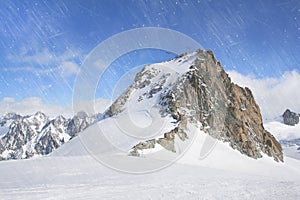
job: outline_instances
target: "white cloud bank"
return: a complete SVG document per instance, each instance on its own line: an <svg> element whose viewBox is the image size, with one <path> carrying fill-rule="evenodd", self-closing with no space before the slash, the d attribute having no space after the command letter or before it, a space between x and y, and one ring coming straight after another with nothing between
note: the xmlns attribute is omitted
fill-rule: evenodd
<svg viewBox="0 0 300 200"><path fill-rule="evenodd" d="M14 112L23 115L30 115L35 113L38 111L40 111L48 115L48 116L55 117L59 115L62 115L66 117L71 117L73 114L72 104L65 107L61 107L56 105L50 105L43 102L40 98L36 97L30 97L32 98L27 98L20 101L17 101L13 98L5 98L1 101L0 102L0 116L4 115L5 113ZM109 106L111 102L110 100L104 99L97 99L95 102L95 110L100 113L104 112Z"/></svg>
<svg viewBox="0 0 300 200"><path fill-rule="evenodd" d="M73 61L64 61L58 66L46 69L29 66L22 67L4 68L4 71L17 72L27 72L32 73L37 75L46 76L52 75L54 74L59 75L63 77L67 77L75 75L77 75L80 69L79 65Z"/></svg>
<svg viewBox="0 0 300 200"><path fill-rule="evenodd" d="M243 87L247 87L251 89L253 93L254 97L256 101L260 107L263 117L265 121L273 119L282 115L284 111L288 108L295 112L300 113L300 74L296 71L289 71L284 73L281 77L277 78L266 78L260 79L250 75L245 76L235 71L228 71L229 76L231 77L232 81Z"/></svg>
<svg viewBox="0 0 300 200"><path fill-rule="evenodd" d="M43 102L40 98L36 97L30 97L32 98L28 98L21 101L17 101L13 98L4 98L0 103L0 109L1 115L2 115L9 112L14 112L22 115L26 115L33 114L39 111L43 112L51 116L55 116L61 114L67 115L66 110L58 106L54 105L48 105Z"/></svg>

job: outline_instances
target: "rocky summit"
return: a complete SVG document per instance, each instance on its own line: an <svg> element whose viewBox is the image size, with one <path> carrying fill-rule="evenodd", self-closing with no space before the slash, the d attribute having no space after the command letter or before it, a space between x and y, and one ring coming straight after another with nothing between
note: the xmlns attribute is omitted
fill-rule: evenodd
<svg viewBox="0 0 300 200"><path fill-rule="evenodd" d="M110 116L117 115L125 110L128 100L133 101L136 107L144 101L150 101L154 98L156 101L162 117L171 116L176 122L176 126L170 131L165 132L161 137L143 141L133 146L129 154L136 156L140 156L141 150L154 148L158 144L170 151L175 153L175 137L183 141L189 139L189 133L186 128L188 123L195 124L201 124L199 128L216 139L229 143L231 147L250 157L256 159L260 158L265 154L274 158L275 161L283 161L283 155L280 143L275 139L273 135L264 129L262 118L259 107L256 102L249 88L243 88L232 82L230 78L221 65L216 59L212 51L198 50L196 52L183 54L169 61L146 66L136 77L134 82L123 95L115 101L106 113L106 116Z"/></svg>

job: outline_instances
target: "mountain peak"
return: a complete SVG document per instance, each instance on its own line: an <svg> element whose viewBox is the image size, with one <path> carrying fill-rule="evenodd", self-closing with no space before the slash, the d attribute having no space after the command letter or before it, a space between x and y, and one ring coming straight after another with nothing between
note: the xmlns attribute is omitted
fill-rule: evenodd
<svg viewBox="0 0 300 200"><path fill-rule="evenodd" d="M219 140L229 143L231 147L248 156L256 159L262 157L262 153L272 157L277 161L283 161L283 156L281 146L271 134L264 129L260 110L253 97L252 93L249 88L243 88L231 82L230 78L221 65L216 59L212 51L197 50L197 51L180 55L169 61L148 65L141 72L136 75L134 82L122 96L113 103L106 114L109 116L116 115L123 112L132 112L136 113L158 107L161 117L165 117L169 116L175 120L176 125L173 129L166 132L158 139L153 138L136 145L132 148L131 155L139 155L143 149L154 148L158 144L168 150L175 152L175 138L179 138L182 141L189 138L189 134L186 130L186 123L197 124L201 124L200 128L206 133Z"/></svg>
<svg viewBox="0 0 300 200"><path fill-rule="evenodd" d="M46 118L46 116L43 112L39 111L37 111L34 115L35 117L42 118Z"/></svg>

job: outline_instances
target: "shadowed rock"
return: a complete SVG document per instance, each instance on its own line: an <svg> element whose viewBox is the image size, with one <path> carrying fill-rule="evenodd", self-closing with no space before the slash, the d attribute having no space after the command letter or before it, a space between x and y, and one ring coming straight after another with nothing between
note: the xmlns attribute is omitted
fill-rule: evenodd
<svg viewBox="0 0 300 200"><path fill-rule="evenodd" d="M293 126L299 123L299 115L297 113L293 112L288 109L283 113L282 117L283 117L284 124L288 125Z"/></svg>

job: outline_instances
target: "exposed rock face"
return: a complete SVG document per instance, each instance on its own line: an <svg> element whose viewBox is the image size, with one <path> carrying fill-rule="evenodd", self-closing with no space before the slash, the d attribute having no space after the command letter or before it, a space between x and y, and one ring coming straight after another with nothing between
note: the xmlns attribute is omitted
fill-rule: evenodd
<svg viewBox="0 0 300 200"><path fill-rule="evenodd" d="M152 139L147 141L141 142L134 146L129 154L130 155L135 156L139 156L139 150L148 149L154 148L156 144L159 144L166 149L172 152L176 152L175 147L175 136L177 136L183 141L187 139L188 139L188 137L185 131L186 129L186 125L184 121L182 122L180 122L178 126L169 132L165 133L164 136L164 137L157 139Z"/></svg>
<svg viewBox="0 0 300 200"><path fill-rule="evenodd" d="M227 114L225 121L225 125L222 136L225 141L229 141L232 147L237 149L243 153L247 155L256 158L262 157L260 151L268 155L273 157L277 161L283 161L282 148L278 141L270 133L265 130L263 126L262 119L259 108L255 101L251 92L248 88L242 88L232 83L230 89L231 93L229 98L232 103L228 105Z"/></svg>
<svg viewBox="0 0 300 200"><path fill-rule="evenodd" d="M164 137L154 140L142 142L133 147L130 155L138 155L138 149L152 148L157 143L166 149L174 152L174 139L176 135L183 140L188 138L183 124L187 122L196 124L200 122L204 131L217 139L227 142L235 149L248 156L256 159L262 157L262 152L272 157L277 161L283 161L282 147L277 140L268 132L264 129L260 110L254 99L250 89L240 87L232 82L220 64L215 58L212 51L208 51L198 50L195 58L191 65L189 62L188 70L177 77L172 83L165 84L167 78L169 74L160 75L160 78L157 78L160 67L149 67L145 68L137 75L134 84L109 108L109 116L122 112L122 107L133 91L145 87L149 87L148 92L139 99L151 98L157 91L161 91L159 98L160 111L162 116L170 115L178 121L178 126L170 132L164 134ZM187 53L175 58L175 61L184 63ZM162 80L154 84L153 77L157 80ZM164 65L168 65L167 61Z"/></svg>
<svg viewBox="0 0 300 200"><path fill-rule="evenodd" d="M284 124L288 125L293 126L299 123L299 115L297 113L293 112L288 109L282 114L284 115L282 115L284 122Z"/></svg>
<svg viewBox="0 0 300 200"><path fill-rule="evenodd" d="M85 112L80 112L71 119L67 119L61 116L51 119L41 112L38 112L31 116L23 116L13 113L9 113L2 117L0 121L0 127L7 126L7 132L0 137L0 160L21 159L29 158L36 155L45 155L50 153L54 150L62 145L94 122L98 118L94 117L89 117Z"/></svg>

